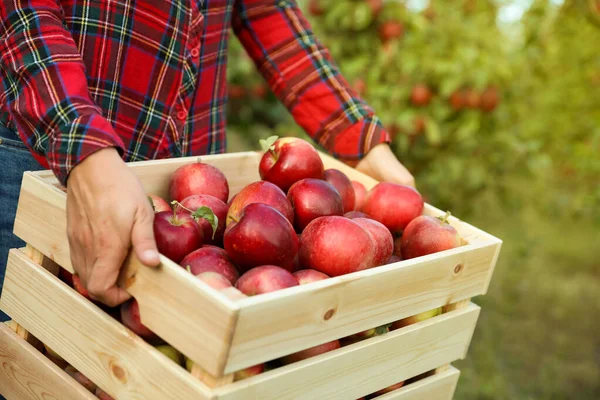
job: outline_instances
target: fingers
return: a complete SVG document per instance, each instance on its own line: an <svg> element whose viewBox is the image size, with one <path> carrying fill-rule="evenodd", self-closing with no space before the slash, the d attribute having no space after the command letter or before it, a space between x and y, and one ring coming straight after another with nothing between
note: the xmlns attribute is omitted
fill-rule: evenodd
<svg viewBox="0 0 600 400"><path fill-rule="evenodd" d="M154 214L151 208L147 202L144 202L139 205L134 218L134 223L131 236L132 245L139 260L145 265L151 267L159 266L160 260L153 232L153 224Z"/></svg>
<svg viewBox="0 0 600 400"><path fill-rule="evenodd" d="M84 287L86 287L91 269L91 265L88 265L86 257L86 248L90 247L91 239L91 230L86 221L78 217L76 207L73 207L72 203L67 202L67 234L70 250L70 260L75 274L78 275Z"/></svg>
<svg viewBox="0 0 600 400"><path fill-rule="evenodd" d="M132 297L125 290L117 285L117 281L121 266L127 254L127 249L120 247L106 247L101 250L92 267L87 287L90 297L111 307L118 306Z"/></svg>

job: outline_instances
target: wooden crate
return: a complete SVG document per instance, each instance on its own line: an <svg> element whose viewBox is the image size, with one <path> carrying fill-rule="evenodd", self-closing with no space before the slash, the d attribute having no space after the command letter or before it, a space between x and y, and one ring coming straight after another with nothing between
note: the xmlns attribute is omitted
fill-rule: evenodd
<svg viewBox="0 0 600 400"><path fill-rule="evenodd" d="M464 245L456 249L250 298L240 298L234 290L218 293L163 256L158 269L144 268L132 253L125 266L121 282L139 303L143 323L204 369L192 376L57 278L57 264L72 272L66 230L66 195L50 171L24 174L14 232L28 243L28 253L22 249L11 249L0 306L16 322L59 353L63 358L116 398L171 399L354 399L465 357L480 309L468 299L486 293L501 246L500 240L454 217L449 220L464 239ZM147 192L167 197L168 179L179 166L199 160L217 167L227 176L232 196L249 183L260 179L258 173L259 153L246 152L232 154L132 163L128 164L142 182ZM307 348L426 311L444 305L446 313L437 317L306 360L273 370L239 382L233 382L233 372ZM434 376L407 386L381 399L451 398L458 375L457 370L440 368ZM326 168L337 168L369 188L378 182L328 156L322 155ZM443 215L441 211L427 204L424 212L429 215Z"/></svg>

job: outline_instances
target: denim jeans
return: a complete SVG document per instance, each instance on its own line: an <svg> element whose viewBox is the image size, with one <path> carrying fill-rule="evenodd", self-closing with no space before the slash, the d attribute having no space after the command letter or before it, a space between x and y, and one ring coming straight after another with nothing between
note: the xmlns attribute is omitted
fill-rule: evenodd
<svg viewBox="0 0 600 400"><path fill-rule="evenodd" d="M37 162L15 132L6 128L0 124L0 294L3 286L7 258L9 249L14 248L23 247L25 243L12 234L13 228L23 173L26 171L33 171L43 169L41 165ZM0 311L0 321L5 321L10 318Z"/></svg>

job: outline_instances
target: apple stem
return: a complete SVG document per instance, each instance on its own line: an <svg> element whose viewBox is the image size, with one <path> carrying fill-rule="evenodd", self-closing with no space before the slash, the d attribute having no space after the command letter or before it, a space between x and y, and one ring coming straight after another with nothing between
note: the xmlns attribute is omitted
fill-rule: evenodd
<svg viewBox="0 0 600 400"><path fill-rule="evenodd" d="M449 224L448 218L451 216L451 212L450 211L446 211L445 215L441 217L437 217L444 223Z"/></svg>
<svg viewBox="0 0 600 400"><path fill-rule="evenodd" d="M191 274L192 273L190 265L187 265L186 268L187 272L189 272Z"/></svg>
<svg viewBox="0 0 600 400"><path fill-rule="evenodd" d="M193 210L190 209L184 206L180 203L177 201L175 200L171 203L191 213L193 213Z"/></svg>
<svg viewBox="0 0 600 400"><path fill-rule="evenodd" d="M173 216L174 220L177 220L177 210L180 205L180 203L178 201L174 200L170 203L176 207L173 207Z"/></svg>
<svg viewBox="0 0 600 400"><path fill-rule="evenodd" d="M239 223L239 220L233 216L231 215L228 217L231 218L234 222Z"/></svg>
<svg viewBox="0 0 600 400"><path fill-rule="evenodd" d="M269 149L269 151L274 158L276 162L277 160L278 162L278 157L275 151L274 150L273 146L272 145Z"/></svg>

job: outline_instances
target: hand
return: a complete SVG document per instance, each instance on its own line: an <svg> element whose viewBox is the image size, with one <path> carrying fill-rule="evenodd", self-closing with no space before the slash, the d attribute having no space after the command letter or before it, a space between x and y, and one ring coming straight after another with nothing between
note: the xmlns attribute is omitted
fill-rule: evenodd
<svg viewBox="0 0 600 400"><path fill-rule="evenodd" d="M386 181L408 186L415 187L415 180L411 173L400 163L388 145L384 143L376 146L362 159L356 167L356 169L380 181Z"/></svg>
<svg viewBox="0 0 600 400"><path fill-rule="evenodd" d="M101 149L89 156L71 171L67 184L67 227L72 265L92 299L100 301L109 306L117 306L132 297L123 289L117 286L117 278L131 245L142 263L150 267L157 266L160 262L153 232L153 224L154 212L138 178L128 168L114 148Z"/></svg>

